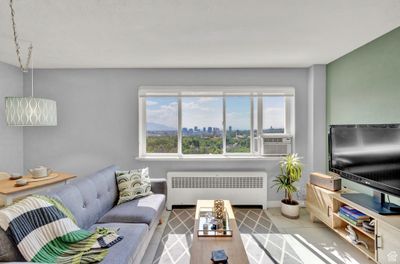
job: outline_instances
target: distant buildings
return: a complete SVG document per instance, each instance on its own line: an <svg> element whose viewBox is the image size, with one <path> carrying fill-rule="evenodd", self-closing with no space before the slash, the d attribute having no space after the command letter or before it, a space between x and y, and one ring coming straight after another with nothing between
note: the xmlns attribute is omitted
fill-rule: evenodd
<svg viewBox="0 0 400 264"><path fill-rule="evenodd" d="M283 134L284 132L284 128L274 128L271 126L270 128L266 129L263 130L263 133L276 134Z"/></svg>
<svg viewBox="0 0 400 264"><path fill-rule="evenodd" d="M212 131L213 131L213 134L219 134L220 133L220 129L215 127L214 127Z"/></svg>
<svg viewBox="0 0 400 264"><path fill-rule="evenodd" d="M199 129L199 127L197 126L192 127L194 128L190 128L184 127L182 129L182 135L187 136L218 136L222 135L222 131L220 128L214 127L207 127L209 128L203 127L203 129Z"/></svg>
<svg viewBox="0 0 400 264"><path fill-rule="evenodd" d="M182 136L199 136L204 137L221 136L223 133L223 129L216 127L203 127L202 129L197 126L192 127L194 128L190 128L184 127L182 129ZM232 126L229 126L227 130L227 136L238 138L247 137L251 134L249 130L233 130ZM147 130L148 135L156 136L177 135L177 130ZM271 127L267 129L263 129L263 133L272 134L284 134L284 128L277 128Z"/></svg>

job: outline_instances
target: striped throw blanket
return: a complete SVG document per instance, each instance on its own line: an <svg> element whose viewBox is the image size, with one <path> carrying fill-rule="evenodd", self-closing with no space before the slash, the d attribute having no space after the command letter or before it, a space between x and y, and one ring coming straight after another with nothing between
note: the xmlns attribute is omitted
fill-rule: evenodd
<svg viewBox="0 0 400 264"><path fill-rule="evenodd" d="M12 237L25 260L33 262L50 263L88 263L99 262L106 256L108 252L107 248L120 241L122 237L117 235L116 231L103 228L92 232L85 230L79 228L71 212L66 208L57 200L49 197L36 195L26 198L6 208L0 210L0 226L6 233Z"/></svg>

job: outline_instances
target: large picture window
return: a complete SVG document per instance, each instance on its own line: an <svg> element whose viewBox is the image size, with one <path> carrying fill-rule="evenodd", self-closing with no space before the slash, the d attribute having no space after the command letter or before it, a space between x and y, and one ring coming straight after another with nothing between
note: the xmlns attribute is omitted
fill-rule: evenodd
<svg viewBox="0 0 400 264"><path fill-rule="evenodd" d="M140 157L208 157L236 157L240 156L253 157L260 157L265 154L263 150L264 143L263 138L267 137L284 135L294 137L294 93L287 89L283 90L275 89L269 94L268 89L264 89L250 92L246 89L227 92L221 89L202 91L197 89L187 91L181 88L173 90L163 89L146 91L146 89L139 91L139 133Z"/></svg>

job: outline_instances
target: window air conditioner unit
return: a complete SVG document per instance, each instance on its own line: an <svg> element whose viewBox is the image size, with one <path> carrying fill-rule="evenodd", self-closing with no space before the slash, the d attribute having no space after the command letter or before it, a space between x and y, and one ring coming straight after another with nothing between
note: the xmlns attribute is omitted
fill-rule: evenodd
<svg viewBox="0 0 400 264"><path fill-rule="evenodd" d="M283 156L292 153L292 136L284 135L263 135L263 155L268 156Z"/></svg>

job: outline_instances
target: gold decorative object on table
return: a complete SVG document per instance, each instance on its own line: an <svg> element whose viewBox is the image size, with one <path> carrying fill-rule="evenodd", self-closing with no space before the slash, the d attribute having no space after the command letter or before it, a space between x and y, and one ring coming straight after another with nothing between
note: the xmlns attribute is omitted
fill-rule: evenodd
<svg viewBox="0 0 400 264"><path fill-rule="evenodd" d="M214 207L215 217L218 219L223 219L224 215L224 201L222 200L214 200Z"/></svg>
<svg viewBox="0 0 400 264"><path fill-rule="evenodd" d="M224 200L214 200L214 212L216 223L216 228L221 231L226 227L226 214L225 209Z"/></svg>

